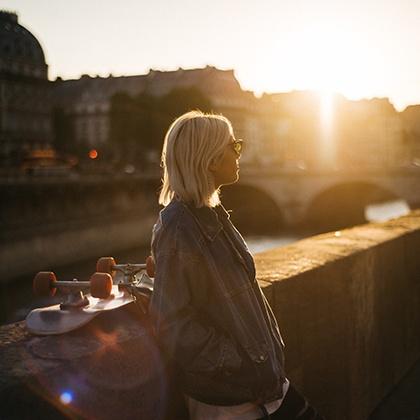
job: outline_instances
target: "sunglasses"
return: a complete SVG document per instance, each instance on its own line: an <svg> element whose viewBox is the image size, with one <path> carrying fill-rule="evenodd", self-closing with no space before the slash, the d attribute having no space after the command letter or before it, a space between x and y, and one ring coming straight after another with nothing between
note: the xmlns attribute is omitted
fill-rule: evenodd
<svg viewBox="0 0 420 420"><path fill-rule="evenodd" d="M240 156L243 150L243 140L241 139L234 139L230 144L235 152Z"/></svg>

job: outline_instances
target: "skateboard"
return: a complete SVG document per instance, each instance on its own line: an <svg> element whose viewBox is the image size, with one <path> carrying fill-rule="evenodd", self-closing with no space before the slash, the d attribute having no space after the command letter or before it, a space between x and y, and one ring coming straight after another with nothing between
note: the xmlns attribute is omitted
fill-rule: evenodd
<svg viewBox="0 0 420 420"><path fill-rule="evenodd" d="M59 289L64 297L62 303L47 307L34 309L26 316L26 325L28 330L32 333L39 335L52 335L65 333L78 328L86 324L103 311L115 309L133 301L132 296L120 291L117 287L113 285L112 278L109 274L101 273L96 273L91 276L89 281L79 281L75 279L71 281L58 281L53 272L39 272L35 277L33 281L33 289L35 294L41 296L54 296ZM84 294L87 291L91 292Z"/></svg>
<svg viewBox="0 0 420 420"><path fill-rule="evenodd" d="M59 289L64 297L62 303L43 308L38 308L31 311L26 318L26 326L31 333L39 335L54 335L66 333L81 327L86 324L102 312L116 309L134 302L141 310L144 315L148 312L148 305L153 288L153 280L144 272L150 264L127 264L117 265L112 257L105 257L98 260L98 267L102 272L95 272L88 281L58 281L53 272L38 272L33 281L33 289L35 294L43 296L53 296ZM111 272L104 272L105 267ZM107 266L103 265L107 262Z"/></svg>

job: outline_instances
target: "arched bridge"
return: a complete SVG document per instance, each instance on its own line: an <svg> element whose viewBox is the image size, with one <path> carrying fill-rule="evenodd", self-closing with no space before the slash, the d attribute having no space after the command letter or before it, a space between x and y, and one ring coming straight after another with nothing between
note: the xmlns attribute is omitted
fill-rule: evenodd
<svg viewBox="0 0 420 420"><path fill-rule="evenodd" d="M365 222L365 207L369 204L399 199L405 200L411 208L420 207L420 170L364 171L305 171L254 169L244 166L241 170L239 183L222 188L222 200L227 209L233 209L234 222L239 226L240 230L249 233L272 233L286 226L297 226L306 224L317 231L339 228ZM91 217L97 218L101 215L112 215L116 218L121 218L124 212L135 211L139 205L156 205L160 180L160 174L157 170L150 173L141 173L128 176L79 176L66 179L37 179L36 182L30 179L0 182L0 190L5 203L0 212L3 233L11 228L14 233L16 226L45 226L48 219L52 223L63 223L67 225L69 220L87 220ZM43 221L36 224L35 220Z"/></svg>
<svg viewBox="0 0 420 420"><path fill-rule="evenodd" d="M330 222L334 226L364 223L364 208L369 204L401 199L406 201L411 208L420 207L420 170L364 171L282 171L254 170L245 168L241 173L240 182L234 187L237 191L241 190L241 202L246 195L249 205L263 206L264 199L277 209L285 225L293 226L308 222L317 223Z"/></svg>

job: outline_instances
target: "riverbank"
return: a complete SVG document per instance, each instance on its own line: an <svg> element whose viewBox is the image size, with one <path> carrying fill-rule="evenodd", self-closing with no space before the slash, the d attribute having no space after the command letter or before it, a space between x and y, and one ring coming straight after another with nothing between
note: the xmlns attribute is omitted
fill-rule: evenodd
<svg viewBox="0 0 420 420"><path fill-rule="evenodd" d="M48 231L43 234L17 239L0 248L0 281L6 283L16 277L42 270L46 270L50 267L64 266L75 262L102 255L106 255L149 243L153 225L156 221L157 213L147 210L139 210L134 213L96 219L77 227L73 226L66 227L62 226L60 230Z"/></svg>

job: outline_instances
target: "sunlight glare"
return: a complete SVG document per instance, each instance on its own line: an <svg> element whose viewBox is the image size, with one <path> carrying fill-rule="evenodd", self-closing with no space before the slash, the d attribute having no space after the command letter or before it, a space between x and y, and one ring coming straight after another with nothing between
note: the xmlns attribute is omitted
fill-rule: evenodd
<svg viewBox="0 0 420 420"><path fill-rule="evenodd" d="M333 93L330 91L322 91L319 93L320 97L320 107L321 123L325 130L330 130L332 124L333 112Z"/></svg>
<svg viewBox="0 0 420 420"><path fill-rule="evenodd" d="M241 76L248 79L248 85L252 85L255 90L261 92L272 92L288 90L288 86L293 86L297 90L309 90L326 91L339 93L350 99L355 100L367 95L375 84L381 77L377 67L368 65L371 61L372 52L369 45L361 34L355 33L351 27L338 27L327 21L320 21L306 26L293 28L280 45L273 40L266 43L261 49L258 62L253 62L252 69L246 74L241 71Z"/></svg>
<svg viewBox="0 0 420 420"><path fill-rule="evenodd" d="M334 167L335 149L334 139L333 132L333 121L334 117L333 113L334 101L334 96L333 92L326 90L319 92L320 117L321 149L320 151L322 160L327 167Z"/></svg>

